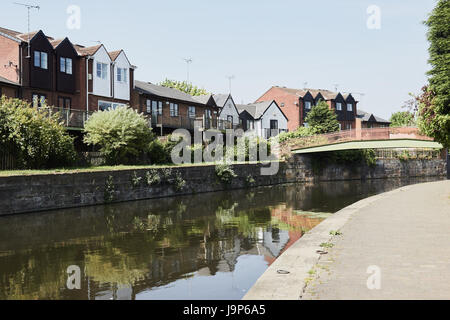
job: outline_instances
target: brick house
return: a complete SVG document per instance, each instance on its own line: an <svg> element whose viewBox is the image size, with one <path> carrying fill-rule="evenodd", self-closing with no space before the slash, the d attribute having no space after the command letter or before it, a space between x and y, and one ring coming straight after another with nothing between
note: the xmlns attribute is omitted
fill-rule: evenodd
<svg viewBox="0 0 450 320"><path fill-rule="evenodd" d="M7 79L0 76L0 96L5 95L6 97L13 98L17 98L19 94L19 91L20 85L17 83Z"/></svg>
<svg viewBox="0 0 450 320"><path fill-rule="evenodd" d="M134 89L132 93L131 102L132 107L145 114L150 116L151 120L152 126L157 133L161 135L168 134L179 128L183 128L192 131L197 127L204 129L212 128L217 121L218 108L212 99L201 102L195 99L190 95L178 90L161 86L146 82L136 80L134 83Z"/></svg>
<svg viewBox="0 0 450 320"><path fill-rule="evenodd" d="M288 119L288 127L289 131L295 131L298 127L307 125L305 121L306 116L313 106L317 104L321 100L325 101L331 109L335 111L338 120L342 129L356 129L357 102L351 94L343 94L322 89L297 89L275 86L273 86L262 95L256 102L269 101L275 100L284 114Z"/></svg>
<svg viewBox="0 0 450 320"><path fill-rule="evenodd" d="M0 60L0 76L21 85L17 96L38 106L45 102L48 105L61 108L76 109L83 107L81 73L82 64L74 47L68 39L56 40L47 36L41 31L24 34L11 30L0 28L0 41L1 45ZM30 44L28 48L28 38Z"/></svg>

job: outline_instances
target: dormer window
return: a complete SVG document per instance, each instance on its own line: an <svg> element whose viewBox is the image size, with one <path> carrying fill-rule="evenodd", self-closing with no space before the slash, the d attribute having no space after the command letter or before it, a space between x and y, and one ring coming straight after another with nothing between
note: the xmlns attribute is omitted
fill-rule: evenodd
<svg viewBox="0 0 450 320"><path fill-rule="evenodd" d="M44 69L48 69L48 54L45 52L35 51L34 54L34 66L40 68Z"/></svg>
<svg viewBox="0 0 450 320"><path fill-rule="evenodd" d="M311 102L309 101L305 101L305 108L308 110L312 109L311 108Z"/></svg>
<svg viewBox="0 0 450 320"><path fill-rule="evenodd" d="M342 111L342 103L338 102L336 104L336 110L338 111Z"/></svg>
<svg viewBox="0 0 450 320"><path fill-rule="evenodd" d="M351 103L347 103L347 111L353 111L353 104Z"/></svg>
<svg viewBox="0 0 450 320"><path fill-rule="evenodd" d="M97 77L102 79L106 79L108 74L108 65L104 63L97 62Z"/></svg>
<svg viewBox="0 0 450 320"><path fill-rule="evenodd" d="M72 60L71 58L67 58L61 57L60 60L60 71L63 73L70 74L71 76L72 72Z"/></svg>
<svg viewBox="0 0 450 320"><path fill-rule="evenodd" d="M122 82L126 83L127 81L127 71L129 71L125 68L117 68L117 80L118 82Z"/></svg>

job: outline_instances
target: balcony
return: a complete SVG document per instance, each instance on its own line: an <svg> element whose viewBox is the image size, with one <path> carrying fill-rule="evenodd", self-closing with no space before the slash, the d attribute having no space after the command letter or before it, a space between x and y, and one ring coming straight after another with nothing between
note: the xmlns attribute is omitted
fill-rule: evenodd
<svg viewBox="0 0 450 320"><path fill-rule="evenodd" d="M208 129L218 130L235 129L239 126L234 125L226 120L214 118L209 118L205 116L193 118L180 116L174 117L164 117L161 115L152 116L148 115L149 121L152 128L161 127L176 129L180 128L190 130L192 131L196 128L203 130L210 130Z"/></svg>
<svg viewBox="0 0 450 320"><path fill-rule="evenodd" d="M42 112L46 112L50 115L58 114L58 117L60 121L65 127L75 129L83 129L85 124L89 117L93 112L89 112L80 110L51 107L43 107L38 109Z"/></svg>

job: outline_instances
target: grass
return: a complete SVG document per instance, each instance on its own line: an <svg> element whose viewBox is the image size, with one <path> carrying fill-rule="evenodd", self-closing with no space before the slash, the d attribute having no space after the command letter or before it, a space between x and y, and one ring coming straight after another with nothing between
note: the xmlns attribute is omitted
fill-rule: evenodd
<svg viewBox="0 0 450 320"><path fill-rule="evenodd" d="M4 170L0 171L0 177L21 176L46 175L53 174L67 174L74 173L91 172L112 171L133 170L146 169L171 168L191 167L202 166L212 166L217 165L214 163L197 163L199 164L166 165L128 165L106 166L79 167L65 168L50 169L34 170ZM264 163L268 161L256 161L254 162L235 162L231 163L232 165L241 164L253 164Z"/></svg>

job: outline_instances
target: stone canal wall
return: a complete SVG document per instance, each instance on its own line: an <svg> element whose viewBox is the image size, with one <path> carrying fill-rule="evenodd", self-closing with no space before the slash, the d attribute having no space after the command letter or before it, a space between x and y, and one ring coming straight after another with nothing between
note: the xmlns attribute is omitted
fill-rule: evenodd
<svg viewBox="0 0 450 320"><path fill-rule="evenodd" d="M377 160L376 166L370 167L364 165L354 166L330 164L318 170L313 165L310 157L303 155L297 155L286 162L280 162L279 170L276 175L264 176L260 174L263 164L239 164L231 166L236 175L229 184L223 182L217 177L214 166L196 166L167 169L144 169L113 171L102 171L22 176L0 177L0 215L12 214L101 204L191 194L269 185L316 180L323 181L331 181L357 179L376 179L396 177L414 177L445 176L447 172L446 160L415 160L403 161L391 159L387 160Z"/></svg>

